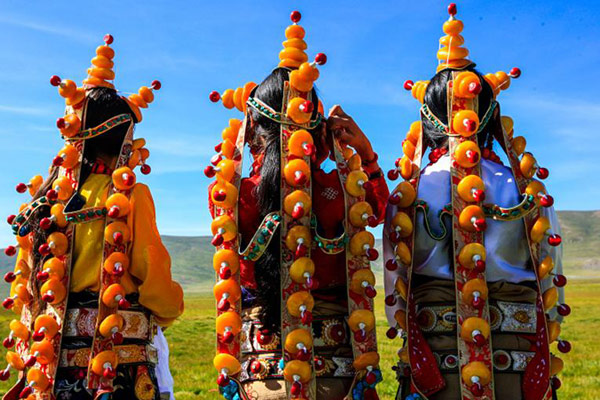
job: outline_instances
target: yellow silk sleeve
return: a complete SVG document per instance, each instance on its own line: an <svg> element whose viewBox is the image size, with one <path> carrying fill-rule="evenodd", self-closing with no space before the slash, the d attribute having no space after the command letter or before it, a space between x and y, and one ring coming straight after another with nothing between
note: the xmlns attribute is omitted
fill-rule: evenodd
<svg viewBox="0 0 600 400"><path fill-rule="evenodd" d="M155 206L150 192L147 186L142 184L137 184L134 188L130 198L132 211L129 216L129 224L132 229L132 245L130 249L131 264L129 271L133 278L138 280L139 302L153 313L159 324L164 327L169 325L184 312L183 291L180 285L172 280L170 256L161 240L156 224Z"/></svg>

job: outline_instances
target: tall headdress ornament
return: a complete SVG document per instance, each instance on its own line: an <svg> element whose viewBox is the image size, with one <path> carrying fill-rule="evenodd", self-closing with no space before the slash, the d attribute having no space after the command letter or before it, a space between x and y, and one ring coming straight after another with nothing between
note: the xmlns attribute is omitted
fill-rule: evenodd
<svg viewBox="0 0 600 400"><path fill-rule="evenodd" d="M65 114L57 120L56 124L65 143L52 162L53 167L58 169L58 176L45 194L37 194L44 181L40 175L33 177L28 184L18 184L16 188L19 193L27 192L36 198L21 207L18 214L9 216L8 221L22 251L14 272L6 273L5 280L13 284L12 296L4 300L3 305L22 315L21 320L13 320L10 325L11 333L4 346L12 350L7 354L8 367L0 374L0 379L7 379L11 368L26 378L19 398L24 398L33 395L40 399L52 399L57 368L64 365L64 356L60 345L65 321L72 256L72 241L75 225L97 220L105 220L103 260L96 329L89 357L83 361L88 363L87 388L111 391L118 361L115 347L123 341L123 319L117 310L129 307L120 279L129 263L126 253L132 236L126 221L130 210L129 196L136 182L135 167L140 166L142 174L150 173L150 167L145 163L149 155L144 139L133 139L134 124L142 120L140 108L146 108L154 99L154 91L161 88L160 81L153 81L149 87L143 85L137 93L124 98L135 117L128 113L116 115L97 126L84 129L87 113L88 96L93 88L102 87L114 89L114 51L112 47L113 37L107 34L98 49L81 87L71 80L52 75L50 82L65 100L66 105ZM105 206L85 209L77 191L83 183L80 179L81 164L92 161L83 159L84 149L88 140L105 134L121 124L129 127L119 150L115 168L111 173L106 165L104 172L112 175ZM39 228L52 232L38 249L32 246L35 228L29 218L42 208L49 208L50 216L39 221ZM39 271L35 277L40 286L41 308L35 307L28 284L34 266ZM39 267L31 264L34 251L39 255L42 263ZM6 250L9 255L16 255L16 246L11 246Z"/></svg>
<svg viewBox="0 0 600 400"><path fill-rule="evenodd" d="M316 153L310 129L318 127L322 118L322 104L314 104L312 89L319 76L317 65L324 65L328 58L320 52L311 63L306 53L305 30L298 23L302 16L295 10L291 15L292 25L287 27L278 67L290 69L289 81L285 82L281 112L253 96L256 84L250 82L240 88L210 93L210 100L246 113L244 121L232 119L222 135L222 142L215 147L217 154L205 170L207 177L217 177L211 191L211 199L215 207L215 218L211 226L217 251L213 260L219 279L214 287L217 304L217 355L213 362L219 374L218 382L225 397L244 392L238 379L260 379L281 368L290 398L314 399L316 395L316 376L325 366L324 361L314 359L312 319L315 266L310 257L312 243L315 239L311 233L311 162ZM373 235L364 229L371 220L372 210L364 198L368 177L360 168L360 157L349 148L342 149L336 144L336 155L342 179L345 186L352 223L347 232L349 243L345 242L346 235L336 243L318 243L326 251L341 252L346 250L351 264L348 268L348 285L356 295L349 296L349 324L353 333L354 367L357 375L355 393L374 392L374 387L382 378L378 369L379 357L376 351L375 328L371 296L375 295L373 274L368 267L369 260L377 258ZM281 239L281 332L282 356L280 365L270 367L258 358L242 364L239 333L242 325L240 295L239 257L254 261L260 258L271 241ZM266 216L247 249L240 249L237 232L237 209L244 138L250 109L279 124L281 141L281 209Z"/></svg>
<svg viewBox="0 0 600 400"><path fill-rule="evenodd" d="M515 67L508 74L502 71L482 77L492 89L494 97L480 121L478 97L484 84L478 75L470 70L475 64L467 58L469 52L464 46L463 23L456 18L457 6L452 3L448 9L451 18L442 25L445 35L440 40L436 72L447 70L451 73L447 88L447 123L443 123L427 106L424 100L429 81L406 81L404 85L421 104L421 118L430 122L434 128L448 137L448 149L435 149L429 156L432 163L447 152L451 158L451 209L447 212L453 219L454 273L456 284L456 312L459 323L458 352L458 365L461 381L461 391L464 398L494 398L493 359L490 331L490 309L488 304L485 268L486 251L483 241L487 218L498 220L523 219L528 237L531 259L537 274L538 306L537 340L541 343L550 343L558 339L558 335L548 335L545 313L555 309L561 315L568 314L568 306L557 304L557 289L553 286L543 292L541 284L553 268L553 259L542 258L540 243L545 238L552 247L561 243L560 236L553 233L548 219L540 213L540 207L550 207L554 202L542 183L532 178L546 179L549 171L539 167L533 155L525 151L525 139L521 136L513 138L513 120L509 117L501 117L501 124L490 126L489 122L500 109L495 97L510 86L511 78L518 78L522 72ZM432 368L423 373L427 364L437 365L432 353L418 347L422 338L416 319L416 311L411 292L414 233L405 237L399 234L415 224L417 192L421 169L421 161L426 148L420 120L412 123L402 147L404 155L396 161L396 167L388 172L388 177L393 180L401 176L405 181L399 184L390 197L390 203L397 206L397 212L392 221L392 230L387 233L395 248L395 258L386 262L386 268L391 271L401 268L407 269L407 280L401 276L397 278L395 291L386 298L386 304L393 305L399 296L407 303L406 310L397 312L397 326L388 332L389 337L395 337L399 331L409 332L406 343L400 354L401 364L411 369L413 383L419 394L431 395L445 385L438 369ZM523 198L521 203L509 209L485 203L485 186L481 177L480 162L482 157L493 159L491 148L480 149L477 138L482 129L489 129L508 157L513 175ZM525 370L523 389L527 398L550 399L550 382L556 382L561 363L560 359L550 354L548 346L540 346L536 354ZM559 341L559 349L568 350L568 342ZM554 286L562 286L564 279L554 280ZM548 326L554 326L559 322L548 320Z"/></svg>

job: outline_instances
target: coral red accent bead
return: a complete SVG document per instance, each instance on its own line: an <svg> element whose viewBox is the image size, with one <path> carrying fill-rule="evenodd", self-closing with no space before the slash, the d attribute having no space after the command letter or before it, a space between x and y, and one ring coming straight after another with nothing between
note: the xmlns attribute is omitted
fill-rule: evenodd
<svg viewBox="0 0 600 400"><path fill-rule="evenodd" d="M558 377L555 376L551 378L551 385L554 390L558 390L562 386L562 382L561 381Z"/></svg>
<svg viewBox="0 0 600 400"><path fill-rule="evenodd" d="M217 379L217 382L218 386L223 387L228 386L230 381L228 377L224 375L219 375Z"/></svg>
<svg viewBox="0 0 600 400"><path fill-rule="evenodd" d="M134 184L135 180L134 176L129 174L124 174L123 179L123 181L126 186L130 186Z"/></svg>
<svg viewBox="0 0 600 400"><path fill-rule="evenodd" d="M486 268L486 264L485 261L481 260L477 260L479 261L476 261L474 270L479 273L483 273L484 272Z"/></svg>
<svg viewBox="0 0 600 400"><path fill-rule="evenodd" d="M235 335L230 331L228 331L223 334L223 338L222 341L227 344L232 343L235 337Z"/></svg>
<svg viewBox="0 0 600 400"><path fill-rule="evenodd" d="M266 329L262 329L258 335L256 335L256 341L262 346L271 343L271 342L273 338L269 331Z"/></svg>
<svg viewBox="0 0 600 400"><path fill-rule="evenodd" d="M61 117L56 120L56 125L58 129L64 129L66 127L66 123L64 118Z"/></svg>
<svg viewBox="0 0 600 400"><path fill-rule="evenodd" d="M50 84L53 86L59 86L61 82L62 81L60 77L56 75L52 75L50 79Z"/></svg>
<svg viewBox="0 0 600 400"><path fill-rule="evenodd" d="M15 342L14 338L8 337L3 340L3 346L8 349L12 348L15 344Z"/></svg>
<svg viewBox="0 0 600 400"><path fill-rule="evenodd" d="M57 167L61 166L64 162L64 159L62 157L58 156L54 157L52 162L53 166Z"/></svg>
<svg viewBox="0 0 600 400"><path fill-rule="evenodd" d="M366 331L362 330L358 330L354 332L354 338L356 342L364 342L367 338L367 336Z"/></svg>
<svg viewBox="0 0 600 400"><path fill-rule="evenodd" d="M51 228L52 224L52 220L49 218L46 217L41 220L40 221L40 226L43 230L47 230Z"/></svg>
<svg viewBox="0 0 600 400"><path fill-rule="evenodd" d="M560 235L556 234L553 234L548 237L548 244L554 247L558 246L562 243L562 239Z"/></svg>
<svg viewBox="0 0 600 400"><path fill-rule="evenodd" d="M28 358L24 363L26 367L31 367L36 364L37 360L37 357L33 355L32 355L28 357Z"/></svg>
<svg viewBox="0 0 600 400"><path fill-rule="evenodd" d="M521 73L521 70L519 69L520 68L514 67L510 70L509 75L510 77L515 79L520 77Z"/></svg>
<svg viewBox="0 0 600 400"><path fill-rule="evenodd" d="M324 65L327 61L327 56L323 53L318 53L315 58L315 62L319 65Z"/></svg>
<svg viewBox="0 0 600 400"><path fill-rule="evenodd" d="M548 195L545 195L540 197L540 204L544 207L552 207L554 203L554 199L552 196Z"/></svg>
<svg viewBox="0 0 600 400"><path fill-rule="evenodd" d="M14 299L12 298L7 298L3 300L2 304L5 309L9 309L13 307L14 303Z"/></svg>
<svg viewBox="0 0 600 400"><path fill-rule="evenodd" d="M314 105L313 103L309 101L304 101L300 106L300 110L305 113L312 113L314 109Z"/></svg>
<svg viewBox="0 0 600 400"><path fill-rule="evenodd" d="M123 334L119 332L115 332L111 337L112 340L114 344L119 345L123 343L124 339Z"/></svg>
<svg viewBox="0 0 600 400"><path fill-rule="evenodd" d="M386 331L386 335L389 339L393 339L397 337L398 333L398 331L396 328L392 327Z"/></svg>
<svg viewBox="0 0 600 400"><path fill-rule="evenodd" d="M411 80L406 80L403 85L404 89L408 91L411 90L414 84L415 83Z"/></svg>
<svg viewBox="0 0 600 400"><path fill-rule="evenodd" d="M392 169L388 171L387 175L388 179L394 181L398 179L399 175L399 171L396 169Z"/></svg>
<svg viewBox="0 0 600 400"><path fill-rule="evenodd" d="M16 279L16 275L14 272L8 271L4 276L4 278L5 282L10 283L11 283Z"/></svg>
<svg viewBox="0 0 600 400"><path fill-rule="evenodd" d="M472 306L477 309L481 309L485 305L485 301L480 297L475 297L472 302Z"/></svg>
<svg viewBox="0 0 600 400"><path fill-rule="evenodd" d="M457 5L455 3L451 3L448 7L448 11L449 15L453 15L452 16L456 15L457 11Z"/></svg>
<svg viewBox="0 0 600 400"><path fill-rule="evenodd" d="M302 361L306 361L310 360L311 356L310 352L308 350L304 349L300 350L296 353L296 359Z"/></svg>
<svg viewBox="0 0 600 400"><path fill-rule="evenodd" d="M250 366L250 369L253 374L257 374L261 372L262 368L262 364L258 361L256 360L252 362Z"/></svg>
<svg viewBox="0 0 600 400"><path fill-rule="evenodd" d="M487 223L485 219L483 218L479 218L474 222L474 226L477 231L480 232L485 231L487 227Z"/></svg>
<svg viewBox="0 0 600 400"><path fill-rule="evenodd" d="M12 246L12 245L5 248L4 252L6 256L11 257L15 255L17 251L15 246Z"/></svg>
<svg viewBox="0 0 600 400"><path fill-rule="evenodd" d="M303 244L299 244L295 252L295 259L297 259L303 257L307 254L307 247Z"/></svg>
<svg viewBox="0 0 600 400"><path fill-rule="evenodd" d="M394 271L398 268L398 264L396 260L395 259L391 259L386 262L385 266L388 271Z"/></svg>
<svg viewBox="0 0 600 400"><path fill-rule="evenodd" d="M49 245L46 243L43 244L39 246L38 251L42 256L45 256L49 254L51 250Z"/></svg>
<svg viewBox="0 0 600 400"><path fill-rule="evenodd" d="M558 287L562 287L566 286L567 282L567 280L566 276L562 275L555 275L553 279L553 281L554 285Z"/></svg>
<svg viewBox="0 0 600 400"><path fill-rule="evenodd" d="M398 193L393 193L390 197L389 196L388 203L392 205L396 205L401 201L401 197Z"/></svg>
<svg viewBox="0 0 600 400"><path fill-rule="evenodd" d="M131 306L131 304L127 299L123 298L122 299L118 301L118 307L123 310L126 310L130 308Z"/></svg>
<svg viewBox="0 0 600 400"><path fill-rule="evenodd" d="M308 311L304 311L302 314L301 318L302 324L307 325L311 324L313 320L313 317L312 312Z"/></svg>
<svg viewBox="0 0 600 400"><path fill-rule="evenodd" d="M387 295L385 299L385 302L387 306L393 306L397 303L397 299L396 296L392 295Z"/></svg>
<svg viewBox="0 0 600 400"><path fill-rule="evenodd" d="M49 279L49 273L46 271L39 271L36 275L36 279L41 282L43 282Z"/></svg>
<svg viewBox="0 0 600 400"><path fill-rule="evenodd" d="M44 333L37 331L33 333L32 338L34 341L38 342L44 339Z"/></svg>
<svg viewBox="0 0 600 400"><path fill-rule="evenodd" d="M477 127L477 123L474 121L469 119L465 119L463 122L463 124L468 132L473 132L475 131Z"/></svg>
<svg viewBox="0 0 600 400"><path fill-rule="evenodd" d="M12 214L8 216L6 220L9 225L12 225L16 217L16 215Z"/></svg>
<svg viewBox="0 0 600 400"><path fill-rule="evenodd" d="M292 11L290 15L290 20L291 18L292 22L297 23L301 20L301 13L298 11Z"/></svg>
<svg viewBox="0 0 600 400"><path fill-rule="evenodd" d="M372 298L376 297L377 293L376 289L372 286L370 285L365 288L365 295L370 298Z"/></svg>
<svg viewBox="0 0 600 400"><path fill-rule="evenodd" d="M114 39L112 35L110 34L106 34L103 39L106 44L109 45L113 43Z"/></svg>
<svg viewBox="0 0 600 400"><path fill-rule="evenodd" d="M115 232L113 235L113 237L115 244L119 245L123 243L124 237L122 233L120 232Z"/></svg>
<svg viewBox="0 0 600 400"><path fill-rule="evenodd" d="M156 90L160 90L162 86L161 82L158 80L153 80L151 84L152 89Z"/></svg>
<svg viewBox="0 0 600 400"><path fill-rule="evenodd" d="M218 102L219 101L221 97L218 91L212 91L209 95L209 100L214 103Z"/></svg>
<svg viewBox="0 0 600 400"><path fill-rule="evenodd" d="M218 303L217 307L220 312L224 312L230 309L231 304L230 303L227 299L221 299Z"/></svg>
<svg viewBox="0 0 600 400"><path fill-rule="evenodd" d="M372 248L370 248L366 250L366 256L369 261L375 261L379 257L379 253L376 249Z"/></svg>
<svg viewBox="0 0 600 400"><path fill-rule="evenodd" d="M10 372L6 370L0 370L0 381L5 381L9 379L10 377Z"/></svg>
<svg viewBox="0 0 600 400"><path fill-rule="evenodd" d="M475 335L474 335L473 339L475 344L480 347L484 346L487 342L486 338L480 333Z"/></svg>
<svg viewBox="0 0 600 400"><path fill-rule="evenodd" d="M53 201L57 200L58 196L58 192L57 191L53 189L49 189L46 193L46 198L47 196L48 200Z"/></svg>
<svg viewBox="0 0 600 400"><path fill-rule="evenodd" d="M473 191L473 197L477 202L481 202L485 200L485 193L484 191L480 189L477 189Z"/></svg>
<svg viewBox="0 0 600 400"><path fill-rule="evenodd" d="M208 178L212 178L214 177L216 173L214 167L209 165L210 166L205 167L204 172L205 176Z"/></svg>
<svg viewBox="0 0 600 400"><path fill-rule="evenodd" d="M52 294L47 293L43 295L42 294L42 299L44 302L51 303L55 300L55 296Z"/></svg>
<svg viewBox="0 0 600 400"><path fill-rule="evenodd" d="M564 317L570 315L571 311L571 307L566 304L562 304L558 306L557 309L558 314Z"/></svg>
<svg viewBox="0 0 600 400"><path fill-rule="evenodd" d="M119 216L120 211L118 207L114 206L110 208L107 213L108 217L113 218L118 218Z"/></svg>
<svg viewBox="0 0 600 400"><path fill-rule="evenodd" d="M218 144L214 147L215 152L220 153L222 148L222 142Z"/></svg>
<svg viewBox="0 0 600 400"><path fill-rule="evenodd" d="M296 205L293 210L292 213L292 218L297 219L299 219L303 217L305 212L304 209L304 207L300 205Z"/></svg>
<svg viewBox="0 0 600 400"><path fill-rule="evenodd" d="M219 277L224 280L228 279L230 278L232 274L231 270L228 266L224 266L219 269Z"/></svg>
<svg viewBox="0 0 600 400"><path fill-rule="evenodd" d="M143 164L140 169L142 173L142 174L147 175L151 173L151 169L150 165L146 164Z"/></svg>
<svg viewBox="0 0 600 400"><path fill-rule="evenodd" d="M549 172L547 168L539 167L536 173L536 174L538 178L543 180L547 178L549 176Z"/></svg>
<svg viewBox="0 0 600 400"><path fill-rule="evenodd" d="M572 347L570 342L565 340L560 340L557 347L560 352L564 353L568 353L570 352Z"/></svg>
<svg viewBox="0 0 600 400"><path fill-rule="evenodd" d="M475 95L477 95L480 93L482 89L482 85L478 82L471 82L473 83L469 84L468 89L469 92Z"/></svg>
<svg viewBox="0 0 600 400"><path fill-rule="evenodd" d="M295 174L294 181L296 185L302 185L307 181L307 177L303 172L299 171Z"/></svg>
<svg viewBox="0 0 600 400"><path fill-rule="evenodd" d="M16 191L19 193L24 193L27 189L27 185L23 183L20 183L16 185Z"/></svg>
<svg viewBox="0 0 600 400"><path fill-rule="evenodd" d="M31 395L32 393L33 395L33 391L32 387L28 386L27 386L20 392L19 397L21 399L25 399Z"/></svg>
<svg viewBox="0 0 600 400"><path fill-rule="evenodd" d="M480 383L476 383L470 386L470 391L476 396L482 396L484 392L482 385Z"/></svg>
<svg viewBox="0 0 600 400"><path fill-rule="evenodd" d="M220 246L223 244L224 240L224 239L223 235L219 234L218 234L214 236L211 242L212 245L215 246Z"/></svg>
<svg viewBox="0 0 600 400"><path fill-rule="evenodd" d="M302 384L298 381L296 381L292 384L290 392L292 396L298 396L301 394L302 388Z"/></svg>
<svg viewBox="0 0 600 400"><path fill-rule="evenodd" d="M111 380L115 378L116 377L116 373L113 368L105 368L103 372L103 377L106 379Z"/></svg>
<svg viewBox="0 0 600 400"><path fill-rule="evenodd" d="M479 160L479 153L469 150L466 153L467 159L472 163L477 163Z"/></svg>
<svg viewBox="0 0 600 400"><path fill-rule="evenodd" d="M225 200L227 196L226 192L222 190L220 190L214 192L213 197L215 201L219 201L220 202L225 201Z"/></svg>
<svg viewBox="0 0 600 400"><path fill-rule="evenodd" d="M373 228L377 227L379 224L379 222L377 217L373 215L372 215L368 217L367 220L368 225Z"/></svg>
<svg viewBox="0 0 600 400"><path fill-rule="evenodd" d="M377 380L376 374L371 371L370 371L366 374L365 379L365 380L368 385L372 385L376 383L376 378Z"/></svg>

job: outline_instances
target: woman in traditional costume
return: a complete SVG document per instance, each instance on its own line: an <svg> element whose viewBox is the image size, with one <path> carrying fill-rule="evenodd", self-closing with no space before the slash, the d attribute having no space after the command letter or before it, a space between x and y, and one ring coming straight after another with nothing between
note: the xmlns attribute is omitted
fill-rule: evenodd
<svg viewBox="0 0 600 400"><path fill-rule="evenodd" d="M295 23L287 28L279 65L260 85L249 83L237 89L211 93L210 99L244 112L244 120L231 119L211 164L205 171L208 177L216 176L216 182L209 187L209 206L213 221L214 268L218 275L214 291L217 302L217 355L214 360L221 392L226 399L343 399L377 399L375 386L381 379L376 348L373 302L375 279L368 263L378 257L373 235L364 228L378 225L383 216L388 190L370 143L352 119L335 105L326 121L313 84L320 74L316 67L326 62L325 54L318 54L313 62L308 62L304 30L299 24L300 12L292 12L291 19ZM244 145L249 147L254 163L249 177L241 178ZM322 170L322 163L329 158L336 162L332 172Z"/></svg>
<svg viewBox="0 0 600 400"><path fill-rule="evenodd" d="M449 6L450 19L442 26L446 35L440 39L437 73L430 81L406 82L405 86L422 104L420 121L413 123L403 144L403 155L388 176L395 180L400 174L404 180L391 194L384 229L386 311L391 327L387 334L392 339L400 333L403 342L396 371L399 384L397 399L468 399L535 400L550 399L561 384L556 375L562 369L562 361L550 352L555 345L560 352L569 352L570 343L559 338L561 318L569 313L569 307L562 303L561 289L567 282L562 274L559 228L551 197L539 180L548 177L547 169L539 167L533 155L525 150L526 142L522 136L513 136L513 119L501 115L496 96L520 75L520 69L481 76L469 59L462 35L463 23L455 18L456 5ZM421 160L428 147L430 163L421 170ZM499 150L509 163L506 167L494 150Z"/></svg>
<svg viewBox="0 0 600 400"><path fill-rule="evenodd" d="M114 87L112 36L105 35L105 44L98 47L87 77L80 88L72 81L53 76L51 82L66 101L65 115L56 122L65 143L54 160L47 180L38 175L27 184L18 184L17 191L31 193L32 200L22 206L19 215L8 217L19 246L15 270L4 277L11 284L11 296L2 303L20 316L10 322L10 333L3 343L7 350L7 366L0 374L0 379L7 380L12 371L18 375L18 382L3 398L8 399L160 399L156 376L157 350L152 344L158 329L161 346L166 344L159 327L168 327L183 312L183 295L181 287L171 279L170 259L156 228L154 204L148 187L137 182L133 169L140 165L143 174L151 171L145 160L150 156L143 139L133 139L134 125L142 120L141 110L154 100L153 91L161 88L158 80L126 98L118 94ZM6 250L9 255L15 254L18 248L11 246Z"/></svg>

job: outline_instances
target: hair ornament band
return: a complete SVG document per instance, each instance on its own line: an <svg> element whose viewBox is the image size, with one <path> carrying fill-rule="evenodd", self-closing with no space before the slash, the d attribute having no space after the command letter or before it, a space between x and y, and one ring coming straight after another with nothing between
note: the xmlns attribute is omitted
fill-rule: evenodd
<svg viewBox="0 0 600 400"><path fill-rule="evenodd" d="M107 120L99 125L95 127L80 131L78 135L68 138L72 141L76 141L87 140L99 136L105 133L115 127L123 124L132 121L132 118L130 114L125 113L113 117Z"/></svg>
<svg viewBox="0 0 600 400"><path fill-rule="evenodd" d="M459 134L451 134L448 125L443 123L429 108L427 104L423 104L421 108L421 112L434 126L437 130L449 136L462 136ZM480 124L476 134L480 133L485 127L489 121L498 103L494 99L490 104Z"/></svg>
<svg viewBox="0 0 600 400"><path fill-rule="evenodd" d="M266 104L259 99L253 97L249 97L246 104L255 110L260 114L268 118L277 123L281 124L290 125L312 129L316 128L322 121L322 116L319 112L315 119L303 124L299 124L295 122L284 114L276 111L271 107Z"/></svg>

